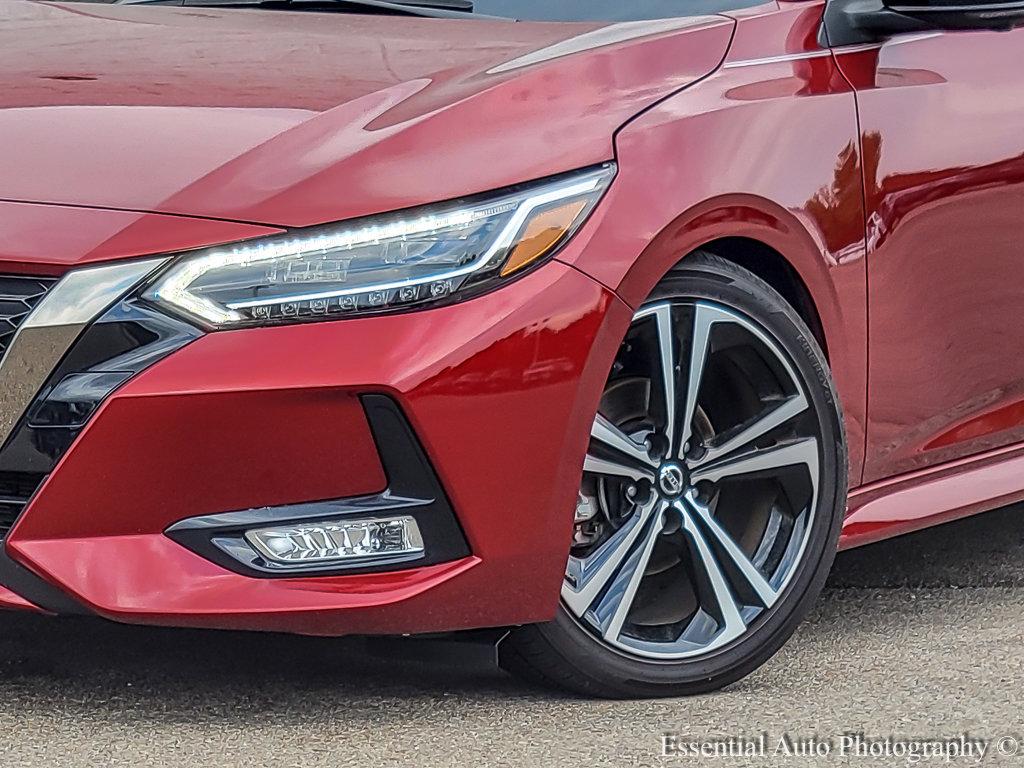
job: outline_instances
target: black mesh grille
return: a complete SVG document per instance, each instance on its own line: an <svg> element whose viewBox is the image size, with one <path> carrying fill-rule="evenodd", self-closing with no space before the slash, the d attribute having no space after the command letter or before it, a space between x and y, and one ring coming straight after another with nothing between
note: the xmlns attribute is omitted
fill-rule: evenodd
<svg viewBox="0 0 1024 768"><path fill-rule="evenodd" d="M5 353L18 327L56 281L53 279L17 276L0 276L0 357Z"/></svg>
<svg viewBox="0 0 1024 768"><path fill-rule="evenodd" d="M0 476L0 539L6 536L20 513L43 480L45 475L37 473L10 471L1 471Z"/></svg>

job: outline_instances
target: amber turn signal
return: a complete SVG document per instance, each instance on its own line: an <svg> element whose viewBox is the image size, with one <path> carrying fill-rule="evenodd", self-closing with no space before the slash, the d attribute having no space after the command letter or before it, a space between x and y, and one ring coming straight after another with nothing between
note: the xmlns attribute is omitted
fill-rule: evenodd
<svg viewBox="0 0 1024 768"><path fill-rule="evenodd" d="M524 268L551 252L571 230L589 204L588 199L577 199L537 213L526 225L517 244L513 249L501 270L500 275L504 277Z"/></svg>

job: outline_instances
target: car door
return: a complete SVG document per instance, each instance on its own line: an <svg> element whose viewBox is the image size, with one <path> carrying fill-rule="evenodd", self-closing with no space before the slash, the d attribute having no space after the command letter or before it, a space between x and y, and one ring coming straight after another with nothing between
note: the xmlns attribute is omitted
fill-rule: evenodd
<svg viewBox="0 0 1024 768"><path fill-rule="evenodd" d="M865 481L876 480L1024 441L1024 67L1024 28L1011 31L934 32L895 36L880 44L835 46L837 62L857 93L864 160L869 308L869 393Z"/></svg>

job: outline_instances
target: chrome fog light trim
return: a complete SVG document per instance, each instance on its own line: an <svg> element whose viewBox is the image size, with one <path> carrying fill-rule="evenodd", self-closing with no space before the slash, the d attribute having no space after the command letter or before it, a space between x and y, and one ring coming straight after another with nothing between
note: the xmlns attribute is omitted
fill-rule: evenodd
<svg viewBox="0 0 1024 768"><path fill-rule="evenodd" d="M303 566L315 563L343 563L357 560L362 561L422 553L424 549L423 539L416 520L410 516L323 521L251 530L245 533L246 542L268 561L282 564Z"/></svg>

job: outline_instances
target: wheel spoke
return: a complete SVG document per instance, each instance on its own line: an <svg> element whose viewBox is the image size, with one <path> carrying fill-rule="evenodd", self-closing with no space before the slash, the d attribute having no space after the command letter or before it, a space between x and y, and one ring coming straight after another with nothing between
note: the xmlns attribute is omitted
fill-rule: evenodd
<svg viewBox="0 0 1024 768"><path fill-rule="evenodd" d="M802 392L789 398L734 436L720 444L709 447L703 456L689 463L691 467L698 468L713 463L722 457L736 452L748 446L773 430L781 426L791 419L807 410L808 402Z"/></svg>
<svg viewBox="0 0 1024 768"><path fill-rule="evenodd" d="M611 461L587 454L584 464L584 470L590 472L629 479L636 481L643 480L654 482L655 476L653 472L630 465Z"/></svg>
<svg viewBox="0 0 1024 768"><path fill-rule="evenodd" d="M567 570L567 578L562 589L562 599L576 616L582 618L602 591L616 576L634 548L634 544L644 531L659 502L653 500L638 511L595 552L584 560L570 558Z"/></svg>
<svg viewBox="0 0 1024 768"><path fill-rule="evenodd" d="M671 455L675 449L676 411L676 361L674 347L674 336L672 320L672 311L670 305L663 305L658 308L657 321L659 348L663 386L663 401L665 412L665 434Z"/></svg>
<svg viewBox="0 0 1024 768"><path fill-rule="evenodd" d="M642 465L653 469L658 465L650 456L645 446L638 444L602 415L598 413L591 430L591 438L599 444L614 452Z"/></svg>
<svg viewBox="0 0 1024 768"><path fill-rule="evenodd" d="M680 505L689 507L706 530L720 546L722 550L756 594L764 607L772 607L778 598L778 592L769 582L741 548L737 545L732 537L715 518L708 507L700 503L691 492Z"/></svg>
<svg viewBox="0 0 1024 768"><path fill-rule="evenodd" d="M791 466L803 465L807 467L813 482L816 483L818 472L818 444L815 438L804 438L786 442L764 449L757 449L727 457L694 470L691 475L691 482L696 483L703 481L717 482L726 477L748 474Z"/></svg>
<svg viewBox="0 0 1024 768"><path fill-rule="evenodd" d="M670 506L666 503L661 503L658 512L646 526L640 545L634 548L609 585L607 590L592 611L593 616L605 640L613 641L617 640L635 599L640 583L644 576L652 553L664 526L664 513Z"/></svg>
<svg viewBox="0 0 1024 768"><path fill-rule="evenodd" d="M676 450L675 435L677 423L676 406L676 365L674 325L672 318L672 308L670 304L659 304L648 308L637 314L635 318L653 317L655 321L657 339L659 371L662 385L660 397L664 412L665 423L663 429L664 435L668 442L670 455Z"/></svg>
<svg viewBox="0 0 1024 768"><path fill-rule="evenodd" d="M693 544L695 570L701 571L716 603L717 617L720 627L714 644L719 645L741 635L747 629L738 602L709 544L691 512L682 503L676 502L675 507L682 517L683 527Z"/></svg>
<svg viewBox="0 0 1024 768"><path fill-rule="evenodd" d="M684 458L685 448L692 436L693 420L696 413L697 402L700 392L709 350L712 327L717 323L738 323L745 326L734 315L708 304L699 302L694 305L692 331L683 417L680 427L680 435L677 456Z"/></svg>

